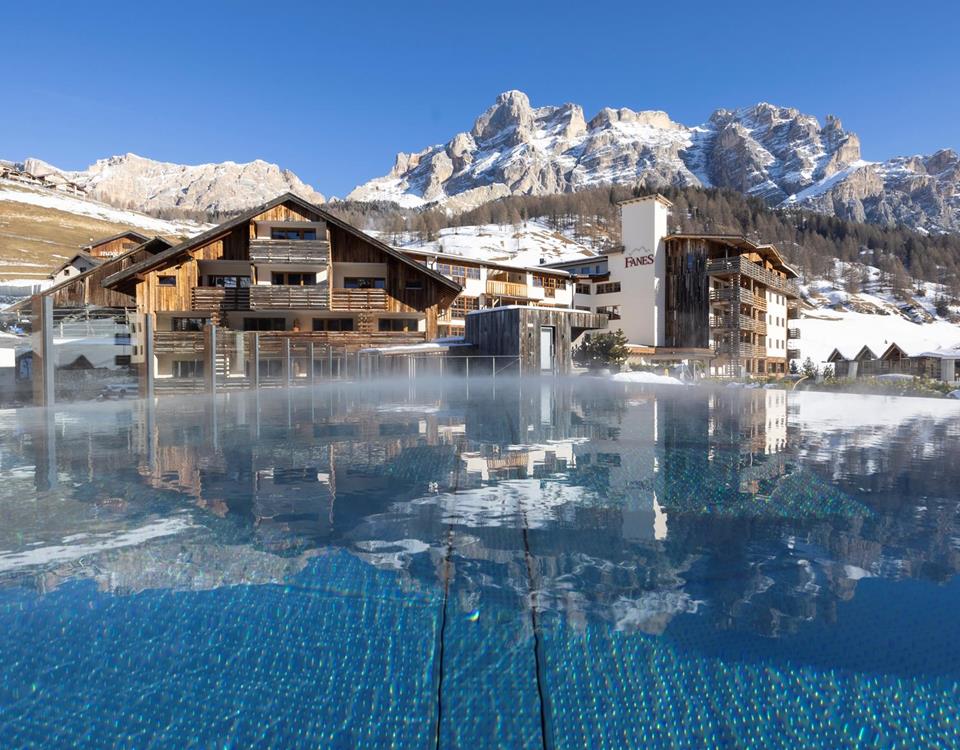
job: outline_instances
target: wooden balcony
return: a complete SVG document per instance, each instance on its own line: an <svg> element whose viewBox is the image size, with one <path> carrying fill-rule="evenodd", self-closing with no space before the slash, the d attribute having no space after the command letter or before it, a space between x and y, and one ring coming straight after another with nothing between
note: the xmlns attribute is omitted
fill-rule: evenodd
<svg viewBox="0 0 960 750"><path fill-rule="evenodd" d="M241 311L250 309L250 288L198 287L194 287L191 291L191 308L196 311L208 313L214 323L222 320L223 313L230 311Z"/></svg>
<svg viewBox="0 0 960 750"><path fill-rule="evenodd" d="M249 258L252 263L295 264L327 265L329 260L329 243L325 240L290 240L250 239L249 244Z"/></svg>
<svg viewBox="0 0 960 750"><path fill-rule="evenodd" d="M249 288L249 309L257 311L268 310L325 310L330 308L330 302L328 289L326 283L322 285L308 286L298 286L260 285Z"/></svg>
<svg viewBox="0 0 960 750"><path fill-rule="evenodd" d="M706 268L708 275L721 276L728 276L738 274L746 276L777 292L789 297L799 297L799 288L796 281L784 278L741 255L730 258L721 258L709 260Z"/></svg>
<svg viewBox="0 0 960 750"><path fill-rule="evenodd" d="M729 286L710 290L710 302L734 302L751 306L763 311L767 311L767 303L766 298L762 295L757 294L746 288L736 285Z"/></svg>
<svg viewBox="0 0 960 750"><path fill-rule="evenodd" d="M348 311L371 310L387 310L387 298L386 291L382 289L350 289L334 288L331 293L331 304L330 309L335 310Z"/></svg>
<svg viewBox="0 0 960 750"><path fill-rule="evenodd" d="M787 339L797 339L801 338L801 332L799 328L795 327L791 327L787 329Z"/></svg>
<svg viewBox="0 0 960 750"><path fill-rule="evenodd" d="M183 354L187 355L202 354L205 348L204 334L201 332L157 331L154 334L154 350L156 354Z"/></svg>
<svg viewBox="0 0 960 750"><path fill-rule="evenodd" d="M766 358L766 347L762 345L739 341L722 341L716 344L715 350L718 355L725 356L733 359Z"/></svg>
<svg viewBox="0 0 960 750"><path fill-rule="evenodd" d="M767 331L767 325L765 321L741 314L737 315L725 314L727 315L715 315L710 317L710 327L717 330L741 330L748 331L762 335L766 335Z"/></svg>
<svg viewBox="0 0 960 750"><path fill-rule="evenodd" d="M529 298L527 285L518 283L501 281L494 281L488 280L486 283L486 294L500 297Z"/></svg>

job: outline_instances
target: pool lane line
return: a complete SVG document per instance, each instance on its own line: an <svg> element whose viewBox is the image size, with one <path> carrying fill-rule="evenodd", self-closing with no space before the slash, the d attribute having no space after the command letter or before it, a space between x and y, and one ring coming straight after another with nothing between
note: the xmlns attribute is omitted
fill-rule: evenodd
<svg viewBox="0 0 960 750"><path fill-rule="evenodd" d="M543 654L542 633L539 615L534 602L536 591L534 576L534 559L530 548L528 528L526 513L522 512L524 522L522 533L530 594L529 607L533 631L535 674L538 696L541 736L541 745L544 750L549 750L555 746L550 729L547 706L546 681L544 670L545 657Z"/></svg>
<svg viewBox="0 0 960 750"><path fill-rule="evenodd" d="M441 617L437 646L438 662L438 671L436 697L435 749L440 750L443 707L442 695L443 687L445 644L445 634L450 583L450 568L453 546L453 528L448 526L446 551L443 570L443 591Z"/></svg>

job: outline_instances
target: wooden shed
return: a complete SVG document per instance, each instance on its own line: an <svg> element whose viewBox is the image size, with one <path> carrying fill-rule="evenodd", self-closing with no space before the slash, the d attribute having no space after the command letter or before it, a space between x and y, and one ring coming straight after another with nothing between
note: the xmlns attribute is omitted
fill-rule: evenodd
<svg viewBox="0 0 960 750"><path fill-rule="evenodd" d="M521 306L503 306L472 312L466 315L464 340L481 356L518 357L520 374L524 375L545 373L566 374L572 370L572 348L575 341L586 331L607 328L607 319L605 315L576 310Z"/></svg>

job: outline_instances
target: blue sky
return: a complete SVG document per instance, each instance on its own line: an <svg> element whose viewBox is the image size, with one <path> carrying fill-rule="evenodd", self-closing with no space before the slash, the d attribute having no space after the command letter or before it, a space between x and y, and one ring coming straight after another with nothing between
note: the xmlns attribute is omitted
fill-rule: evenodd
<svg viewBox="0 0 960 750"><path fill-rule="evenodd" d="M80 168L100 157L131 151L156 159L188 163L261 158L288 168L327 195L343 195L355 185L389 170L397 150L413 151L467 129L499 92L514 88L526 91L535 106L573 101L582 105L588 118L603 106L662 109L684 124L702 123L716 107L733 108L764 100L795 107L821 118L832 112L861 137L865 159L960 148L960 64L950 37L960 26L960 4L941 2L682 2L573 3L307 2L89 2L6 2L0 10L5 49L0 57L0 159L37 156L65 168Z"/></svg>

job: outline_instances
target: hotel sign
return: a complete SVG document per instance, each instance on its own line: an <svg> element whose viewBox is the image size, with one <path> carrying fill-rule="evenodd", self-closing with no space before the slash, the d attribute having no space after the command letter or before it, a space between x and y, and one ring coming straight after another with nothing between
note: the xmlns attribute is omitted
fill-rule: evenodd
<svg viewBox="0 0 960 750"><path fill-rule="evenodd" d="M655 257L654 253L650 252L645 248L640 248L633 251L628 251L625 255L625 268L653 265L655 261Z"/></svg>

